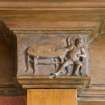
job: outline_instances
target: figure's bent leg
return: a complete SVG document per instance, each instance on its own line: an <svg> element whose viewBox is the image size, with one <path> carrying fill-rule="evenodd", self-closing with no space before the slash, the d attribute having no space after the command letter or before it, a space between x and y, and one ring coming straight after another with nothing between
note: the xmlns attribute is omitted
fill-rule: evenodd
<svg viewBox="0 0 105 105"><path fill-rule="evenodd" d="M78 76L80 75L80 70L82 66L82 63L80 62L76 62L75 66L76 64L75 75Z"/></svg>
<svg viewBox="0 0 105 105"><path fill-rule="evenodd" d="M56 72L51 74L52 79L53 78L58 76L67 75L67 73L68 73L66 69L68 66L73 64L74 63L70 60L67 61L63 64L61 65L59 71Z"/></svg>

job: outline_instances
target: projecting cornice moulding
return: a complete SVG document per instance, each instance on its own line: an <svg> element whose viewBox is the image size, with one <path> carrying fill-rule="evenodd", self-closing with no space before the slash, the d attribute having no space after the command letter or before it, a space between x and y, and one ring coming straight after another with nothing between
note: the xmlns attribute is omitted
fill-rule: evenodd
<svg viewBox="0 0 105 105"><path fill-rule="evenodd" d="M17 1L19 2L13 1L9 1L9 0L7 1L1 1L0 4L0 10L92 10L101 9L99 10L105 9L105 1L96 1L94 0L86 2L80 1L80 0L75 2L73 1L34 1L36 0L32 1L28 2L30 1Z"/></svg>

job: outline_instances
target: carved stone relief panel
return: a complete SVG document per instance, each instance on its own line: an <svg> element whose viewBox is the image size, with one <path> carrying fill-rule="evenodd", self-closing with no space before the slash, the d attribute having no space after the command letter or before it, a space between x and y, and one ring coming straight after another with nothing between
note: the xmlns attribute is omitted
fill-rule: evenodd
<svg viewBox="0 0 105 105"><path fill-rule="evenodd" d="M88 35L85 33L79 32L61 31L34 31L34 33L20 34L19 34L17 38L18 48L18 71L17 75L20 76L30 76L30 75L35 77L39 76L44 77L42 76L47 76L50 78L52 78L64 76L87 76L88 74L88 57L89 59L88 52L88 45L87 43L88 39Z"/></svg>

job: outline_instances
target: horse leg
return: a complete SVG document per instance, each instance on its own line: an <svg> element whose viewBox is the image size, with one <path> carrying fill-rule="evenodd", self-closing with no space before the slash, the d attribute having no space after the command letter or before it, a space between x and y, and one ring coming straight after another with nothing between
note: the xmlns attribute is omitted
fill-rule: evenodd
<svg viewBox="0 0 105 105"><path fill-rule="evenodd" d="M25 63L26 63L26 68L25 72L27 72L29 69L30 61L30 57L31 56L27 55Z"/></svg>
<svg viewBox="0 0 105 105"><path fill-rule="evenodd" d="M37 67L38 61L38 56L37 56L35 57L34 58L34 62L33 69L33 73L35 76L35 72Z"/></svg>
<svg viewBox="0 0 105 105"><path fill-rule="evenodd" d="M60 67L61 69L61 58L60 57L56 57L55 59L54 57L55 67L56 72L59 71Z"/></svg>

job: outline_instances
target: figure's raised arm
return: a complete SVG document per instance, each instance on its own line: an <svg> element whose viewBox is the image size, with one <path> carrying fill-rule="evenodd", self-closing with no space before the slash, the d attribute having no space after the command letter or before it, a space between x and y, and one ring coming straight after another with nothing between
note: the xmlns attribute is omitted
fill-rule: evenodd
<svg viewBox="0 0 105 105"><path fill-rule="evenodd" d="M80 56L84 58L88 57L87 56L85 48L83 48L85 47L81 48L81 55Z"/></svg>

